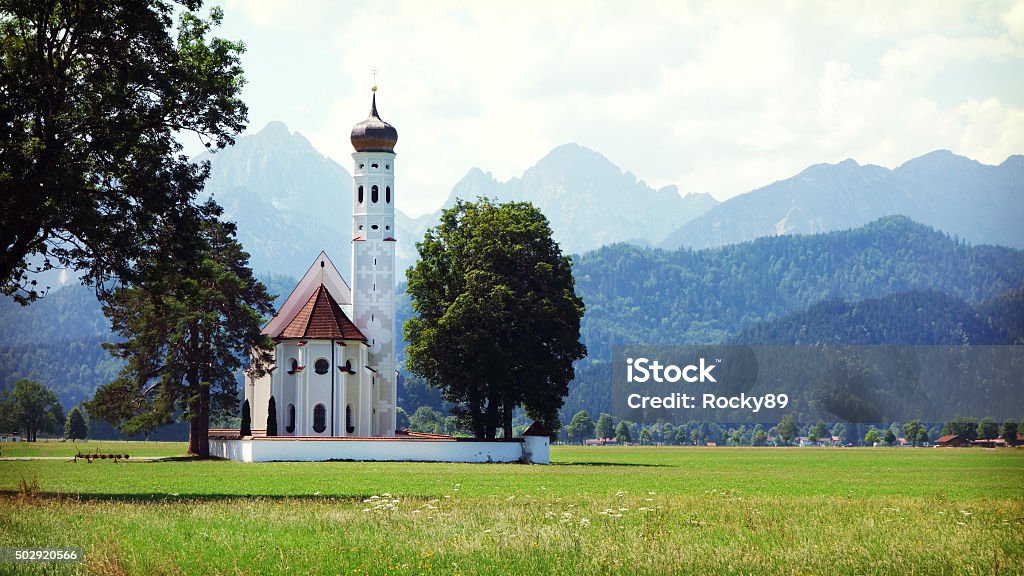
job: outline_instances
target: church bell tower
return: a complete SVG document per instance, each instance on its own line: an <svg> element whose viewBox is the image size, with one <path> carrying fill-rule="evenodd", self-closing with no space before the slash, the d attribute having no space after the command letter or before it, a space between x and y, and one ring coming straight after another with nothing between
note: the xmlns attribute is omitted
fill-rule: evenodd
<svg viewBox="0 0 1024 576"><path fill-rule="evenodd" d="M351 133L351 142L354 148L353 191L352 285L353 321L366 338L368 347L368 376L371 411L369 434L376 436L393 436L396 428L397 378L396 370L395 255L395 156L394 149L398 136L395 128L381 119L376 108L376 86L374 86L370 113L367 119L355 125Z"/></svg>

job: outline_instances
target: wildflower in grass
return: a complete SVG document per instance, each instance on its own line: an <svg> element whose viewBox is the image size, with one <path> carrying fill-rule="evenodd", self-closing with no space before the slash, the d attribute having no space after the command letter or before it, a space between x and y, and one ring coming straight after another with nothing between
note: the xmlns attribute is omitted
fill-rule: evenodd
<svg viewBox="0 0 1024 576"><path fill-rule="evenodd" d="M583 527L589 527L590 525L590 520L586 518L581 518L580 521L580 526Z"/></svg>

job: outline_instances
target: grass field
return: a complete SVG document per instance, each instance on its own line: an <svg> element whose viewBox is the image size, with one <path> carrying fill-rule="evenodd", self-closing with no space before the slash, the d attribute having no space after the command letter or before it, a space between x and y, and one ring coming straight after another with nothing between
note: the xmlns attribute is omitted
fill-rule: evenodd
<svg viewBox="0 0 1024 576"><path fill-rule="evenodd" d="M152 574L362 573L383 574L1024 574L1024 450L940 449L554 448L552 466L403 463L241 463L175 459L167 461L86 464L53 460L0 462L0 546L73 546L85 549L84 564L47 566L51 573Z"/></svg>
<svg viewBox="0 0 1024 576"><path fill-rule="evenodd" d="M130 441L80 441L73 442L51 441L5 443L0 444L0 453L4 457L65 457L70 458L79 452L84 453L94 453L98 451L107 454L128 454L133 457L140 456L182 456L186 454L188 445L184 442L152 442Z"/></svg>

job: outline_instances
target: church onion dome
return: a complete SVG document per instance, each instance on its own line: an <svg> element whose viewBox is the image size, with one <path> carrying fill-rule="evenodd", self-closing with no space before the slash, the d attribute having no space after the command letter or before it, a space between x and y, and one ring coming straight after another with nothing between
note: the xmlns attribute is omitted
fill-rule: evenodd
<svg viewBox="0 0 1024 576"><path fill-rule="evenodd" d="M367 119L355 125L351 132L351 142L356 152L383 152L394 153L394 147L398 140L397 130L392 126L381 119L377 112L374 92L370 114Z"/></svg>

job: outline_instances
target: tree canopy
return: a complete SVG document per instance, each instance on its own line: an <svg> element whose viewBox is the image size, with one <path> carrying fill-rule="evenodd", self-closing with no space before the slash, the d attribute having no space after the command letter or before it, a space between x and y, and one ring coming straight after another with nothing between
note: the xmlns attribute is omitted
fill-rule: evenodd
<svg viewBox="0 0 1024 576"><path fill-rule="evenodd" d="M177 137L194 132L209 149L228 146L247 120L247 109L239 97L244 77L238 60L244 45L209 36L212 29L222 22L222 9L213 7L207 20L197 15L202 0L88 0L27 0L0 4L0 291L25 304L41 295L32 272L66 266L83 273L83 280L102 291L110 278L130 276L136 262L154 246L161 224L187 208L208 176L209 166L190 163ZM175 3L184 8L174 25Z"/></svg>
<svg viewBox="0 0 1024 576"><path fill-rule="evenodd" d="M601 413L596 423L595 434L597 439L607 439L615 437L615 429L613 423L612 415L605 413Z"/></svg>
<svg viewBox="0 0 1024 576"><path fill-rule="evenodd" d="M21 430L25 441L36 441L38 433L58 434L65 421L63 408L54 392L39 382L22 378L15 382L12 390L0 393L0 418L4 427Z"/></svg>
<svg viewBox="0 0 1024 576"><path fill-rule="evenodd" d="M582 444L587 439L593 436L595 429L595 424L589 414L585 411L581 410L574 415L571 421L566 427L566 432L570 441L578 441Z"/></svg>
<svg viewBox="0 0 1024 576"><path fill-rule="evenodd" d="M65 439L74 440L88 438L88 426L81 412L78 407L74 407L68 414L64 427L64 433Z"/></svg>
<svg viewBox="0 0 1024 576"><path fill-rule="evenodd" d="M113 291L105 310L122 342L106 345L112 354L127 361L117 380L100 387L88 407L89 412L121 427L127 433L148 432L181 417L190 423L190 453L208 456L208 431L211 411L236 412L238 402L235 375L245 358L250 358L249 370L257 377L269 366L272 346L268 338L259 332L264 317L273 312L272 299L248 266L248 256L236 241L234 224L220 222L221 209L212 200L197 208L191 217L174 223L161 232L165 235L158 252L140 264L139 283Z"/></svg>
<svg viewBox="0 0 1024 576"><path fill-rule="evenodd" d="M511 438L513 413L517 406L523 406L529 416L555 430L560 426L558 415L574 373L573 362L587 354L578 337L584 305L576 294L570 259L562 254L544 215L530 203L494 203L486 198L475 202L460 201L442 213L439 225L427 231L424 240L416 245L421 259L407 273L413 316L404 323L407 368L439 389L476 437L493 439L500 424L506 439Z"/></svg>

